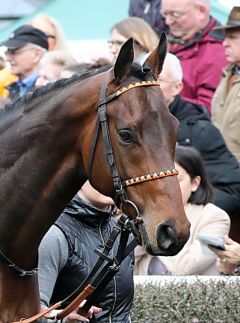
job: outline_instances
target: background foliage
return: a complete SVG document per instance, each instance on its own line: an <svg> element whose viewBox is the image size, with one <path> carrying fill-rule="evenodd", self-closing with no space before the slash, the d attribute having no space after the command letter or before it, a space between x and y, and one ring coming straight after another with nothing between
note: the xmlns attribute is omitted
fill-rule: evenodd
<svg viewBox="0 0 240 323"><path fill-rule="evenodd" d="M148 283L135 285L135 295L133 307L131 313L132 323L240 323L240 280L235 280L234 282L226 280L204 282L199 280L193 283L190 283L184 280L170 282L166 284L156 284Z"/></svg>

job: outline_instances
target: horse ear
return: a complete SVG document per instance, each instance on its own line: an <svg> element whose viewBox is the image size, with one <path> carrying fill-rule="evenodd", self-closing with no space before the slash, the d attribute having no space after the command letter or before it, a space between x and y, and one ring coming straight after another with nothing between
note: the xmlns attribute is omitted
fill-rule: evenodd
<svg viewBox="0 0 240 323"><path fill-rule="evenodd" d="M114 75L115 81L116 83L120 83L127 77L127 73L131 66L133 61L134 56L133 45L133 40L134 39L130 38L122 46L118 56L116 62L114 66Z"/></svg>
<svg viewBox="0 0 240 323"><path fill-rule="evenodd" d="M165 33L163 32L160 37L160 40L158 46L148 57L145 62L144 61L143 67L150 67L151 70L156 80L162 69L162 68L167 51L167 38Z"/></svg>

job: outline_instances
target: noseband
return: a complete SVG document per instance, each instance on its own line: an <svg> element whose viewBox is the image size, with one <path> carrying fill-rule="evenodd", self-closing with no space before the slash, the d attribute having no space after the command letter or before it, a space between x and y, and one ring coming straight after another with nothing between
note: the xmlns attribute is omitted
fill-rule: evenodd
<svg viewBox="0 0 240 323"><path fill-rule="evenodd" d="M177 170L173 168L172 169L139 176L122 181L118 170L116 164L112 147L108 123L106 109L107 111L107 104L115 99L124 93L134 88L140 87L153 86L160 86L160 83L157 81L147 81L137 82L134 84L129 84L128 86L121 89L106 97L107 84L107 80L108 72L101 85L100 98L98 105L98 113L96 125L96 129L92 146L90 153L88 165L88 175L90 179L90 177L94 153L98 136L100 125L101 124L104 146L105 155L109 166L112 179L116 194L120 202L121 208L125 204L129 204L134 210L136 214L135 222L142 222L139 211L137 207L133 202L129 200L125 191L124 188L129 186L138 184L143 182L150 181L163 178L169 176L173 176L178 174Z"/></svg>

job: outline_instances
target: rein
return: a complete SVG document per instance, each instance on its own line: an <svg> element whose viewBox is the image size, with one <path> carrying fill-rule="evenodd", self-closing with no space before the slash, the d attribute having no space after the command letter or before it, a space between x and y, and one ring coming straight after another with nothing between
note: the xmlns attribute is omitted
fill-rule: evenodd
<svg viewBox="0 0 240 323"><path fill-rule="evenodd" d="M44 316L48 319L59 320L64 318L80 305L83 300L87 300L83 307L78 309L78 314L85 315L94 303L94 299L102 293L103 289L118 271L122 262L134 249L139 244L141 244L141 238L137 227L142 221L139 210L135 204L129 200L124 189L126 187L144 182L163 178L169 176L173 176L178 174L175 169L168 170L139 176L122 181L116 164L112 147L106 110L107 104L126 92L134 88L149 86L159 86L159 82L155 81L149 81L137 82L121 89L106 97L107 83L107 74L101 85L100 98L98 105L98 112L96 124L96 130L94 135L93 142L90 152L88 164L88 177L90 177L94 153L101 124L103 138L105 155L109 166L114 188L121 205L128 204L135 210L136 216L133 220L130 220L127 215L123 214L114 227L109 237L102 250L95 250L99 257L90 273L78 287L68 296L64 300L57 303L35 315L27 319L21 319L20 321L11 323L30 323ZM6 257L0 252L0 258L19 273L22 276L36 273L37 269L28 272L19 268L15 265ZM48 314L51 310L59 308L63 304L76 295L78 295L66 308L54 315ZM116 255L111 257L109 255L115 241L120 233L120 240ZM129 236L131 232L135 237L128 245Z"/></svg>
<svg viewBox="0 0 240 323"><path fill-rule="evenodd" d="M7 257L3 254L1 250L0 251L0 259L8 265L8 267L13 269L19 276L23 277L28 276L32 276L37 273L38 269L37 267L32 270L24 270L19 267L15 264Z"/></svg>

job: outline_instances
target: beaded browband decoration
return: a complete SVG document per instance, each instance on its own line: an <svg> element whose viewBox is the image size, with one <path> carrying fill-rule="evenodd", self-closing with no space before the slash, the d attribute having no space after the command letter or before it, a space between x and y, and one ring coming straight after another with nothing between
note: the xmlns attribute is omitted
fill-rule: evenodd
<svg viewBox="0 0 240 323"><path fill-rule="evenodd" d="M119 89L116 93L116 96L118 96L129 90L133 88L145 86L160 86L160 83L157 81L143 81L141 82L137 82L134 84L130 84L126 87L123 87L120 91Z"/></svg>
<svg viewBox="0 0 240 323"><path fill-rule="evenodd" d="M123 181L123 186L129 186L137 184L142 182L149 181L157 179L160 179L165 177L170 176L178 175L178 171L174 168L170 169L172 170L162 171L158 173L149 174L140 176Z"/></svg>

